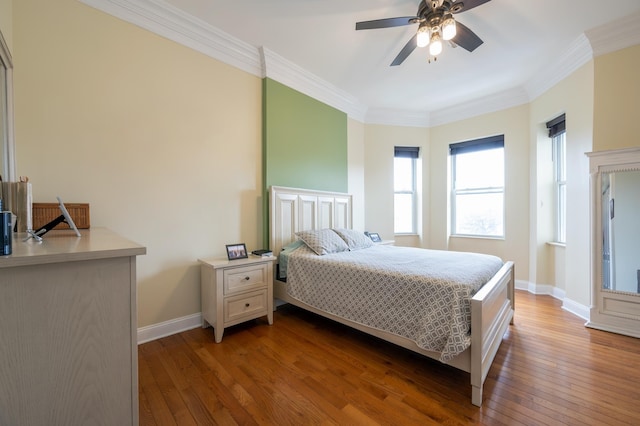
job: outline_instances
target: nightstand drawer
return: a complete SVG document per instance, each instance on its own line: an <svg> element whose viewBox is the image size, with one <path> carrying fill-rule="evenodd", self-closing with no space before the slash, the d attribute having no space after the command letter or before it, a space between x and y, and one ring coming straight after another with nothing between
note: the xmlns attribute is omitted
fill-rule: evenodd
<svg viewBox="0 0 640 426"><path fill-rule="evenodd" d="M225 298L224 303L224 314L225 312L224 323L235 321L249 319L258 317L263 315L267 315L267 291L265 288L264 290L253 292L246 294Z"/></svg>
<svg viewBox="0 0 640 426"><path fill-rule="evenodd" d="M266 264L259 264L224 270L224 294L227 295L243 292L266 286L268 279L267 280L268 269Z"/></svg>

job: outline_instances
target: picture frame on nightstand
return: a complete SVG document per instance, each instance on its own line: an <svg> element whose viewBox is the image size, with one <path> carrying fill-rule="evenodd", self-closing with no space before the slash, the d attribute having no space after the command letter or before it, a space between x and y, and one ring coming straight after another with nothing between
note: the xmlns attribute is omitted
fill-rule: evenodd
<svg viewBox="0 0 640 426"><path fill-rule="evenodd" d="M236 244L232 244L226 245L226 248L228 260L232 260L248 258L248 255L245 243L238 243Z"/></svg>
<svg viewBox="0 0 640 426"><path fill-rule="evenodd" d="M382 240L378 233L369 233L369 237L373 242L378 243L382 242Z"/></svg>

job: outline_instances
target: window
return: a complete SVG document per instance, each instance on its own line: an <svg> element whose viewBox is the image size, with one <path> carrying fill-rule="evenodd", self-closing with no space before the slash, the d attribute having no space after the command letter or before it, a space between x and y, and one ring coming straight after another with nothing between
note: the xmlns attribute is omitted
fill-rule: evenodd
<svg viewBox="0 0 640 426"><path fill-rule="evenodd" d="M554 211L555 221L554 240L559 243L566 243L566 136L566 131L565 116L564 114L546 124L549 131L549 136L552 140L553 164L554 171L555 207Z"/></svg>
<svg viewBox="0 0 640 426"><path fill-rule="evenodd" d="M452 194L451 198L452 210L452 235L494 237L504 237L504 134L450 145L450 151L452 170Z"/></svg>
<svg viewBox="0 0 640 426"><path fill-rule="evenodd" d="M419 156L419 147L395 147L394 154L394 230L395 234L411 234L416 233L417 203L417 160Z"/></svg>

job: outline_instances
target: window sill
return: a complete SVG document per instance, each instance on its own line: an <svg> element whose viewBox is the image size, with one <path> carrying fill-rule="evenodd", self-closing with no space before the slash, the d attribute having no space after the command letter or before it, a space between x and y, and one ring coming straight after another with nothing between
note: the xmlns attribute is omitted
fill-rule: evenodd
<svg viewBox="0 0 640 426"><path fill-rule="evenodd" d="M449 238L471 239L478 239L491 240L504 241L506 237L499 237L485 236L465 235L450 235Z"/></svg>
<svg viewBox="0 0 640 426"><path fill-rule="evenodd" d="M555 242L551 241L553 242L547 242L546 244L553 246L559 247L566 248L566 243Z"/></svg>

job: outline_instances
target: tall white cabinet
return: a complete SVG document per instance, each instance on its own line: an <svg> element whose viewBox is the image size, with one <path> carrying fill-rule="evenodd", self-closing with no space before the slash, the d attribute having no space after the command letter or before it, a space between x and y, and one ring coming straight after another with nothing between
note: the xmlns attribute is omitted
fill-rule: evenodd
<svg viewBox="0 0 640 426"><path fill-rule="evenodd" d="M81 238L69 231L53 231L47 234L41 243L31 240L24 242L21 237L13 238L13 255L0 257L0 425L138 425L136 270L136 256L145 254L147 249L105 229L83 230Z"/></svg>

